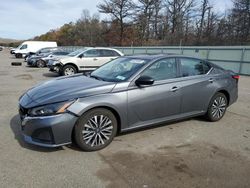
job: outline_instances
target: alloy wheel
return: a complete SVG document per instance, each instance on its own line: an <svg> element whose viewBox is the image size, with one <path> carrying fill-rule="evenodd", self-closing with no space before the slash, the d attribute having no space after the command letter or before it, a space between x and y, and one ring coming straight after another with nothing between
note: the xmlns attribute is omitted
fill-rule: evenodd
<svg viewBox="0 0 250 188"><path fill-rule="evenodd" d="M73 68L69 67L64 70L64 75L71 75L75 74L75 72Z"/></svg>
<svg viewBox="0 0 250 188"><path fill-rule="evenodd" d="M113 131L113 126L112 122L110 118L104 115L95 115L86 122L82 131L82 138L85 143L90 146L93 147L104 145L107 141L109 141Z"/></svg>
<svg viewBox="0 0 250 188"><path fill-rule="evenodd" d="M212 105L212 111L211 111L213 118L219 119L224 115L227 105L226 99L224 97L220 96L216 98L215 99Z"/></svg>

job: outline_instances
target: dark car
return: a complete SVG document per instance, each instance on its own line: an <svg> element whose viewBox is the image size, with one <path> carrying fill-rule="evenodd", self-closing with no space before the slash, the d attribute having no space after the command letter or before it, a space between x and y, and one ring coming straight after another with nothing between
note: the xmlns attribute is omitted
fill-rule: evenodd
<svg viewBox="0 0 250 188"><path fill-rule="evenodd" d="M24 60L25 60L31 56L36 55L46 54L56 50L59 48L57 47L46 47L48 48L43 48L35 52L30 52L25 55Z"/></svg>
<svg viewBox="0 0 250 188"><path fill-rule="evenodd" d="M42 68L47 66L48 61L53 58L60 57L64 57L69 54L69 52L63 51L59 50L61 51L51 51L47 53L42 53L28 57L26 61L27 61L27 65L30 66Z"/></svg>
<svg viewBox="0 0 250 188"><path fill-rule="evenodd" d="M25 55L24 60L26 61L30 60L28 59L35 56L39 56L42 57L47 55L53 52L54 51L58 50L58 47L46 47L48 48L43 48L39 50L36 52L30 52Z"/></svg>
<svg viewBox="0 0 250 188"><path fill-rule="evenodd" d="M49 62L49 61L53 60L57 60L61 58L63 58L67 56L69 56L67 55L71 53L69 51L65 51L59 50L61 51L55 51L50 54L46 57L43 57L38 60L36 64L37 64L37 67L42 67L40 68L47 66Z"/></svg>
<svg viewBox="0 0 250 188"><path fill-rule="evenodd" d="M224 115L228 106L235 102L238 96L238 84L239 76L230 71L224 70L218 66L204 60L194 58L175 55L157 55L155 56L141 56L121 57L106 64L97 69L88 76L81 74L62 77L39 84L22 95L19 101L20 115L22 122L21 128L25 141L29 143L47 147L55 147L70 144L74 139L81 149L88 151L93 151L101 149L107 146L113 139L116 134L122 132L165 122L198 116L204 116L211 121L219 121Z"/></svg>

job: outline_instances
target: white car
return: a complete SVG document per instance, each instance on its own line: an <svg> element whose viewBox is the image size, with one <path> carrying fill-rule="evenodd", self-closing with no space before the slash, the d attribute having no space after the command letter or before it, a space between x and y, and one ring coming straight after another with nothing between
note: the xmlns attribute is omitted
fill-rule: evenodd
<svg viewBox="0 0 250 188"><path fill-rule="evenodd" d="M67 57L59 59L60 60L49 61L47 67L53 72L57 72L61 75L72 75L79 72L88 71L92 71L104 64L112 60L121 56L125 55L119 51L115 49L109 48L103 48L97 47L95 48L84 48L73 52L67 55Z"/></svg>

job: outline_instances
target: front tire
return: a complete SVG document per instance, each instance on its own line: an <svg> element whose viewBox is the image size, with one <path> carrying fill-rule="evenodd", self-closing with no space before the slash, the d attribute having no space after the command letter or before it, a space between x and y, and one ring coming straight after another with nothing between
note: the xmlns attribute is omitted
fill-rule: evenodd
<svg viewBox="0 0 250 188"><path fill-rule="evenodd" d="M206 116L206 117L208 120L213 122L218 121L223 117L226 111L228 105L228 101L226 96L222 93L216 93L212 98L210 102Z"/></svg>
<svg viewBox="0 0 250 188"><path fill-rule="evenodd" d="M77 69L72 65L67 65L63 67L62 70L62 74L63 76L67 76L72 75L77 73Z"/></svg>
<svg viewBox="0 0 250 188"><path fill-rule="evenodd" d="M44 68L45 66L45 62L44 61L40 59L40 60L37 61L36 66L39 68Z"/></svg>
<svg viewBox="0 0 250 188"><path fill-rule="evenodd" d="M117 130L117 120L114 114L110 111L106 109L102 108L98 108L89 111L81 116L77 122L75 126L74 134L76 143L82 150L87 151L96 151L104 148L110 144L116 134Z"/></svg>
<svg viewBox="0 0 250 188"><path fill-rule="evenodd" d="M14 55L16 56L14 57L18 58L22 58L22 54L18 53Z"/></svg>

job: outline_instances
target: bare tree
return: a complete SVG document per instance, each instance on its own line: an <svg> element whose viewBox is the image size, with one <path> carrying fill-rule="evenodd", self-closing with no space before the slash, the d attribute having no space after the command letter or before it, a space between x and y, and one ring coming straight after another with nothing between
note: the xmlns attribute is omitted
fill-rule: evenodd
<svg viewBox="0 0 250 188"><path fill-rule="evenodd" d="M249 40L250 30L250 1L248 0L234 0L234 6L232 10L232 16L233 20L234 31L236 35L236 40L240 42L241 44L246 42Z"/></svg>
<svg viewBox="0 0 250 188"><path fill-rule="evenodd" d="M209 9L209 0L203 0L201 5L200 12L201 12L200 19L198 24L199 24L198 28L197 39L197 43L200 44L200 41L202 36L203 28L205 24L205 16L207 12Z"/></svg>
<svg viewBox="0 0 250 188"><path fill-rule="evenodd" d="M176 44L181 41L183 37L184 23L184 18L189 11L193 8L194 8L195 2L194 0L166 0L165 4L170 15L171 32L172 36L172 43L174 43Z"/></svg>
<svg viewBox="0 0 250 188"><path fill-rule="evenodd" d="M134 6L134 4L132 0L104 0L104 2L98 5L99 12L109 14L112 16L113 20L115 20L119 22L120 30L120 45L122 45L123 41L124 32L126 19L127 19L131 16Z"/></svg>

